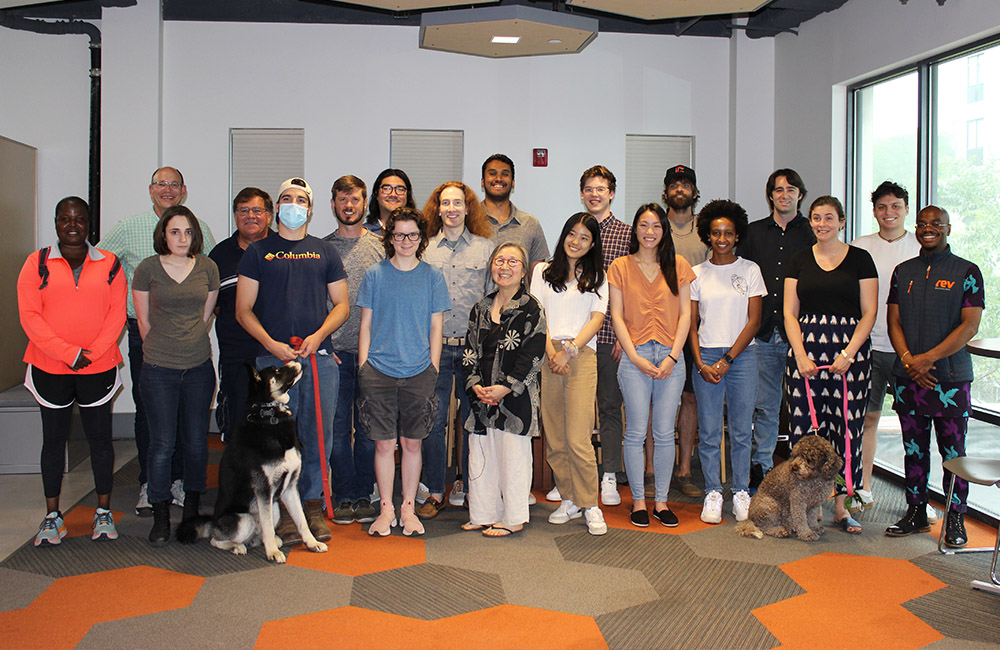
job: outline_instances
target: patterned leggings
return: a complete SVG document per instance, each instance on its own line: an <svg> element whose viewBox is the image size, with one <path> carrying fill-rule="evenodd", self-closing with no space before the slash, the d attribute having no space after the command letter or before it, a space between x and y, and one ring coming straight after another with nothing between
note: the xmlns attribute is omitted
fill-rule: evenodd
<svg viewBox="0 0 1000 650"><path fill-rule="evenodd" d="M935 431L939 450L943 460L966 456L965 445L968 423L968 417L935 417L920 415L898 413L901 426L905 454L904 459L906 486L906 499L908 504L919 504L927 502L928 480L930 469L930 438L932 422ZM966 513L966 505L969 488L968 482L961 478L956 477L954 493L950 510ZM944 470L943 489L946 495L951 478L951 472Z"/></svg>

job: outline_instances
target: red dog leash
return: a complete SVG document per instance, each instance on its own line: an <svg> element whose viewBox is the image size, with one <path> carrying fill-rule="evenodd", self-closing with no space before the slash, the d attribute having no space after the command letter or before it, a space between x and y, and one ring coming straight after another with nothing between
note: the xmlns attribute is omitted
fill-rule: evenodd
<svg viewBox="0 0 1000 650"><path fill-rule="evenodd" d="M846 374L842 375L843 385L842 395L843 399L843 404L842 411L844 416L845 434L845 482L848 495L853 497L854 495L851 465L851 435L848 426L848 388ZM813 401L808 377L803 376L811 422L811 431L816 432L819 428L816 412ZM833 366L829 365L815 367L818 371L823 370L828 370Z"/></svg>
<svg viewBox="0 0 1000 650"><path fill-rule="evenodd" d="M323 424L320 389L318 378L316 355L311 353L310 357L312 372L312 381L315 403L315 411L323 490L327 518L333 520L333 510L330 485L328 477L328 460L325 449L325 442L323 432ZM290 344L296 349L304 343L302 338L293 335L290 340Z"/></svg>

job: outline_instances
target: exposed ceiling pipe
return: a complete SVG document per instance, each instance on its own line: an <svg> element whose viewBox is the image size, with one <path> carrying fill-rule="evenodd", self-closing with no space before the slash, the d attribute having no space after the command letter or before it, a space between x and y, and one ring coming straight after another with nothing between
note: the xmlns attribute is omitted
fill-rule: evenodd
<svg viewBox="0 0 1000 650"><path fill-rule="evenodd" d="M90 78L90 131L88 200L90 207L90 230L88 238L92 244L96 244L100 237L100 183L101 155L101 33L98 27L90 23L76 20L51 22L10 15L0 10L0 26L13 29L43 34L79 34L88 36L90 41L91 62L89 74Z"/></svg>

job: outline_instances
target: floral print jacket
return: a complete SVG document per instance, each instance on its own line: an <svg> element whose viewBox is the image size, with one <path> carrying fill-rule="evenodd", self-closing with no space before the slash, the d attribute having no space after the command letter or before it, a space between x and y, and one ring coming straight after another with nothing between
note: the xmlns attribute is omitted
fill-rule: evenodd
<svg viewBox="0 0 1000 650"><path fill-rule="evenodd" d="M493 325L490 312L496 291L484 297L472 308L463 359L463 373L466 389L472 408L464 427L472 433L485 434L488 427L519 435L539 436L539 400L540 370L545 356L546 326L543 311L537 300L522 286L500 313L500 324L502 337L496 353L491 377L484 377L480 362L483 357L482 345ZM511 392L494 407L479 401L472 388L477 384L482 386L501 385L511 388Z"/></svg>

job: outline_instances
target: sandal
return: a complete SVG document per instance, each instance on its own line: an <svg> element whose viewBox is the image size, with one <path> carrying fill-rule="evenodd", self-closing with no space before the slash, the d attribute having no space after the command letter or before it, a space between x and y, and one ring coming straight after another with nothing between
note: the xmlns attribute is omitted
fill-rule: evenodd
<svg viewBox="0 0 1000 650"><path fill-rule="evenodd" d="M491 537L496 538L509 536L523 531L523 527L518 529L510 529L498 524L495 524L482 530L482 534L487 537Z"/></svg>
<svg viewBox="0 0 1000 650"><path fill-rule="evenodd" d="M461 529L465 531L480 531L492 527L492 524L474 524L471 521L461 525Z"/></svg>
<svg viewBox="0 0 1000 650"><path fill-rule="evenodd" d="M834 523L840 526L847 534L861 534L862 530L861 524L848 514L843 519L834 521Z"/></svg>

